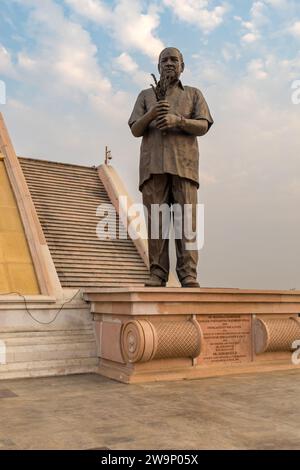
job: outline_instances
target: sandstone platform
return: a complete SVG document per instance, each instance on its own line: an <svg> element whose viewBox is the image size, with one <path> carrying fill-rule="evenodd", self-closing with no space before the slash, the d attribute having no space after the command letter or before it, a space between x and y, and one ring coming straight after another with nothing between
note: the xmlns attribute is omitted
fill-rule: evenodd
<svg viewBox="0 0 300 470"><path fill-rule="evenodd" d="M300 338L299 314L300 310L300 291L266 291L231 289L201 289L123 287L125 288L111 288L85 289L84 297L91 305L91 311L95 325L99 360L98 373L125 383L167 380L192 379L204 377L299 368L293 354L293 347Z"/></svg>

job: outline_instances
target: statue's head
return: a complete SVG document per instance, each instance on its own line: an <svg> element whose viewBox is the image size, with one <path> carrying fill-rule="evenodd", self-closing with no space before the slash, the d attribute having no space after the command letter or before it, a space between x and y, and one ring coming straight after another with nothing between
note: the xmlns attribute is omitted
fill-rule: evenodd
<svg viewBox="0 0 300 470"><path fill-rule="evenodd" d="M158 66L158 70L161 75L166 73L170 75L170 73L174 75L174 80L178 80L181 74L184 70L184 63L182 54L177 48L170 47L163 49L159 56Z"/></svg>

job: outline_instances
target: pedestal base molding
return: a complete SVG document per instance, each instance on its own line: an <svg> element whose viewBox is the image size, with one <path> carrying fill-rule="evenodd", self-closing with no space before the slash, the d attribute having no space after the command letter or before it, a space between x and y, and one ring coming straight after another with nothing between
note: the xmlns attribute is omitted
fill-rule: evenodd
<svg viewBox="0 0 300 470"><path fill-rule="evenodd" d="M300 368L292 362L292 342L300 339L300 326L298 316L300 309L300 291L247 291L228 289L132 288L91 290L85 293L85 299L91 303L91 309L96 326L96 335L98 343L99 373L125 383L140 383L149 381L191 379L205 377Z"/></svg>

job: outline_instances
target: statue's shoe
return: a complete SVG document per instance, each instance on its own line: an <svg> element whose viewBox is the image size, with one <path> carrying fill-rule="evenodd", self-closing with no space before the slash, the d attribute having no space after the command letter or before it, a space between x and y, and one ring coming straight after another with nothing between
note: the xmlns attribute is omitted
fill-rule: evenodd
<svg viewBox="0 0 300 470"><path fill-rule="evenodd" d="M158 276L154 274L151 274L149 278L145 283L145 287L165 287L166 285L166 281L165 281Z"/></svg>
<svg viewBox="0 0 300 470"><path fill-rule="evenodd" d="M200 286L196 279L191 276L188 276L181 281L181 286L185 288L199 288Z"/></svg>

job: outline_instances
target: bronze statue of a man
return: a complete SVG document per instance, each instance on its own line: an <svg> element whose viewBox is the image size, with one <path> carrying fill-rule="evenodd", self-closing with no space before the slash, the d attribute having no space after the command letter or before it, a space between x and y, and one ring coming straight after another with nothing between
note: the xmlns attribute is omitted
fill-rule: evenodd
<svg viewBox="0 0 300 470"><path fill-rule="evenodd" d="M166 204L170 207L175 204L183 208L187 205L192 208L192 220L193 230L196 230L197 191L199 187L199 157L197 137L207 133L213 122L208 106L201 92L197 88L181 85L180 76L184 69L183 56L178 49L169 47L163 50L159 57L158 69L160 74L160 80L158 88L167 83L165 99L159 99L156 95L153 87L142 91L139 95L129 120L129 124L132 134L136 137L143 137L141 146L140 161L140 175L139 188L142 193L144 205L147 209L148 240L150 269L150 277L144 286L155 287L161 287L166 285L169 273L169 256L168 237L164 237L161 232L158 238L152 239L151 234L151 226L154 222L151 212L151 206ZM186 250L186 243L192 240L187 239L183 229L182 237L175 239L177 260L176 271L180 282L183 287L199 287L197 276L198 250Z"/></svg>

